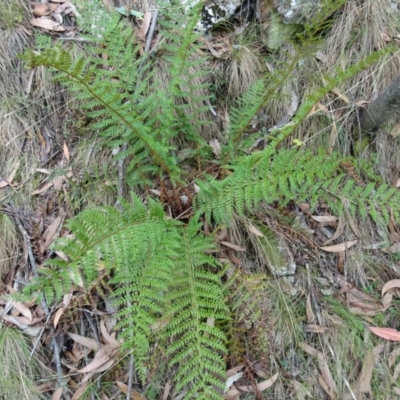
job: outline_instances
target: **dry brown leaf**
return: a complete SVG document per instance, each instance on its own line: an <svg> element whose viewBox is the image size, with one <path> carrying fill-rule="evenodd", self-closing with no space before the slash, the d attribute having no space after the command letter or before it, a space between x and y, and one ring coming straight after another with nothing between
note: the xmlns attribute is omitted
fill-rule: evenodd
<svg viewBox="0 0 400 400"><path fill-rule="evenodd" d="M105 343L109 344L112 348L118 348L122 345L117 340L108 333L104 323L103 318L100 322L100 330L102 334L103 340L104 338Z"/></svg>
<svg viewBox="0 0 400 400"><path fill-rule="evenodd" d="M329 141L328 154L330 155L335 147L338 135L338 131L337 126L335 121L334 120L331 126L331 129ZM334 119L336 119L335 117Z"/></svg>
<svg viewBox="0 0 400 400"><path fill-rule="evenodd" d="M270 378L257 384L257 388L259 391L263 391L271 387L275 382L279 376L279 373L277 373ZM226 395L231 396L236 396L244 392L251 393L255 392L254 391L253 387L249 386L238 386L238 390L234 387L227 392Z"/></svg>
<svg viewBox="0 0 400 400"><path fill-rule="evenodd" d="M71 294L67 294L63 296L63 304L64 308L68 307L72 298L72 294L70 293Z"/></svg>
<svg viewBox="0 0 400 400"><path fill-rule="evenodd" d="M165 385L164 391L163 394L162 400L167 400L172 387L172 384L170 380L169 379Z"/></svg>
<svg viewBox="0 0 400 400"><path fill-rule="evenodd" d="M126 395L128 392L128 386L122 382L118 381L116 381L116 384L120 391ZM131 399L136 400L146 400L140 393L132 389L131 392Z"/></svg>
<svg viewBox="0 0 400 400"><path fill-rule="evenodd" d="M230 369L226 371L226 376L229 377L234 375L243 369L246 366L243 364L238 366L237 366Z"/></svg>
<svg viewBox="0 0 400 400"><path fill-rule="evenodd" d="M54 327L57 327L57 325L59 321L59 320L63 314L65 310L65 308L63 307L61 308L59 308L56 313L54 318L53 323Z"/></svg>
<svg viewBox="0 0 400 400"><path fill-rule="evenodd" d="M330 390L326 392L331 392L336 395L338 392L337 387L330 370L327 362L323 353L314 348L306 343L302 342L299 346L307 353L317 358L318 364L323 380L326 384L329 389Z"/></svg>
<svg viewBox="0 0 400 400"><path fill-rule="evenodd" d="M41 17L32 19L31 19L30 23L34 26L45 29L54 31L58 31L60 32L65 31L65 28L58 23L44 16Z"/></svg>
<svg viewBox="0 0 400 400"><path fill-rule="evenodd" d="M342 400L353 400L355 394L357 399L360 398L364 398L363 394L371 394L371 382L375 361L375 357L374 350L371 350L366 353L360 374L356 380L351 386L352 392L348 393L343 396Z"/></svg>
<svg viewBox="0 0 400 400"><path fill-rule="evenodd" d="M29 320L28 319L24 317L18 317L6 315L3 315L2 318L6 321L11 323L17 326L26 334L30 336L35 337L39 334L42 329L41 327L31 327L25 322Z"/></svg>
<svg viewBox="0 0 400 400"><path fill-rule="evenodd" d="M332 222L336 223L338 221L338 217L332 216L311 216L315 221L323 223L324 222Z"/></svg>
<svg viewBox="0 0 400 400"><path fill-rule="evenodd" d="M368 329L376 335L382 338L387 340L400 341L400 332L395 329L390 328L372 327L368 327Z"/></svg>
<svg viewBox="0 0 400 400"><path fill-rule="evenodd" d="M53 181L54 189L58 191L61 190L63 181L64 181L65 177L63 174L62 176L58 176L53 179Z"/></svg>
<svg viewBox="0 0 400 400"><path fill-rule="evenodd" d="M249 221L248 228L249 231L257 236L262 237L264 237L264 234L250 222Z"/></svg>
<svg viewBox="0 0 400 400"><path fill-rule="evenodd" d="M61 251L57 250L58 251L55 251L56 256L57 255L63 260L68 262L69 260L69 259L65 253Z"/></svg>
<svg viewBox="0 0 400 400"><path fill-rule="evenodd" d="M381 300L385 310L386 309L390 306L390 305L392 301L393 297L394 296L390 293L386 293L382 298L382 300Z"/></svg>
<svg viewBox="0 0 400 400"><path fill-rule="evenodd" d="M319 382L321 386L324 390L332 399L336 399L337 397L336 393L330 388L321 375L318 375L318 382Z"/></svg>
<svg viewBox="0 0 400 400"><path fill-rule="evenodd" d="M114 361L114 357L118 351L108 344L107 345L102 346L95 356L91 363L86 366L77 372L84 373L95 373L104 371L111 367Z"/></svg>
<svg viewBox="0 0 400 400"><path fill-rule="evenodd" d="M237 251L246 251L246 249L245 248L234 244L230 242L225 241L221 241L220 243L227 247L228 247Z"/></svg>
<svg viewBox="0 0 400 400"><path fill-rule="evenodd" d="M74 394L71 400L77 400L83 395L87 388L88 384L88 383L86 380L85 382L81 382L77 390Z"/></svg>
<svg viewBox="0 0 400 400"><path fill-rule="evenodd" d="M44 243L44 247L46 250L53 241L62 221L62 219L59 215L47 228L43 234L42 239Z"/></svg>
<svg viewBox="0 0 400 400"><path fill-rule="evenodd" d="M66 160L70 160L70 155L68 147L65 141L63 144L63 153Z"/></svg>
<svg viewBox="0 0 400 400"><path fill-rule="evenodd" d="M39 188L33 191L32 194L32 195L39 194L44 192L52 186L53 186L53 180L46 182L40 185L39 184Z"/></svg>
<svg viewBox="0 0 400 400"><path fill-rule="evenodd" d="M33 14L36 16L40 17L43 16L48 15L55 10L58 6L58 4L50 3L42 3L40 4L36 4L36 5L33 10Z"/></svg>
<svg viewBox="0 0 400 400"><path fill-rule="evenodd" d="M339 217L338 225L335 232L331 238L324 242L324 245L326 245L337 239L337 238L341 236L344 230L345 224L344 217L342 216Z"/></svg>
<svg viewBox="0 0 400 400"><path fill-rule="evenodd" d="M309 293L307 296L306 305L306 311L307 321L310 325L311 324L315 322L315 318L313 310L312 311L311 300Z"/></svg>
<svg viewBox="0 0 400 400"><path fill-rule="evenodd" d="M152 13L148 11L144 14L143 18L142 23L139 30L138 35L139 38L144 41L146 40L146 35L150 26L151 21L152 17Z"/></svg>
<svg viewBox="0 0 400 400"><path fill-rule="evenodd" d="M78 343L95 351L99 349L99 345L96 340L79 335L69 332L67 332L67 335L73 340ZM91 372L89 371L84 371L87 372Z"/></svg>
<svg viewBox="0 0 400 400"><path fill-rule="evenodd" d="M389 280L383 287L382 290L382 297L388 291L394 288L400 288L400 279Z"/></svg>
<svg viewBox="0 0 400 400"><path fill-rule="evenodd" d="M222 150L219 141L216 139L211 139L209 142L209 144L212 149L214 155L215 155L218 159L220 155Z"/></svg>
<svg viewBox="0 0 400 400"><path fill-rule="evenodd" d="M28 323L28 324L32 323L32 314L29 308L22 303L20 302L11 302L11 305L17 310L25 317L26 317L29 322Z"/></svg>
<svg viewBox="0 0 400 400"><path fill-rule="evenodd" d="M55 390L52 396L51 400L60 400L62 396L63 392L63 388L61 387L60 387L56 390Z"/></svg>
<svg viewBox="0 0 400 400"><path fill-rule="evenodd" d="M352 240L354 241L349 241L334 245L330 246L324 246L319 248L323 250L323 251L337 253L342 252L348 249L354 245L359 241L357 240Z"/></svg>

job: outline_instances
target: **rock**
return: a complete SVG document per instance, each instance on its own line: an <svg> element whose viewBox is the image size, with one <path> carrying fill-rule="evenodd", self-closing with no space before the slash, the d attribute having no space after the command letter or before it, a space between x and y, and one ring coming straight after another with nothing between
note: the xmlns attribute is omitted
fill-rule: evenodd
<svg viewBox="0 0 400 400"><path fill-rule="evenodd" d="M287 24L302 24L306 22L319 11L322 7L323 0L274 0L274 2L277 12L282 15L283 21Z"/></svg>

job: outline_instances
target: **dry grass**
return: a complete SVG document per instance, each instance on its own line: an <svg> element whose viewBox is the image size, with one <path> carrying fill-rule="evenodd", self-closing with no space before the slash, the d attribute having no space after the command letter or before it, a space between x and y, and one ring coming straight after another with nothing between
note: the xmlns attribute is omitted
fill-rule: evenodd
<svg viewBox="0 0 400 400"><path fill-rule="evenodd" d="M43 399L44 397L37 388L37 382L39 378L49 372L46 367L33 357L30 357L30 349L26 337L20 332L11 328L7 328L3 326L0 330L0 397L4 399L27 399L32 400Z"/></svg>

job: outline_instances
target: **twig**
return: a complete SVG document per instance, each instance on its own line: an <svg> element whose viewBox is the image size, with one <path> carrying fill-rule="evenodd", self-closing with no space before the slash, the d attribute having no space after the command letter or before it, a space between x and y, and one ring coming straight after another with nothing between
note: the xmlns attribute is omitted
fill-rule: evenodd
<svg viewBox="0 0 400 400"><path fill-rule="evenodd" d="M128 385L126 397L126 400L130 400L131 398L132 387L133 383L134 367L134 356L132 352L130 356L129 367L129 372Z"/></svg>
<svg viewBox="0 0 400 400"><path fill-rule="evenodd" d="M159 11L157 8L154 12L151 23L148 33L145 47L144 52L147 53L149 52L153 38L157 21Z"/></svg>

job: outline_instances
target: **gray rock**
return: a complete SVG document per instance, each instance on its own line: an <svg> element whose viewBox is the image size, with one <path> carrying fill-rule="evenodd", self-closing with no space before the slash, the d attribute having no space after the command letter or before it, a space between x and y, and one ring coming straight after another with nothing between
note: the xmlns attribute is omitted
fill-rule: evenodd
<svg viewBox="0 0 400 400"><path fill-rule="evenodd" d="M321 8L323 0L274 0L275 7L279 14L281 14L283 18L283 22L287 24L302 24L309 20L317 11Z"/></svg>

